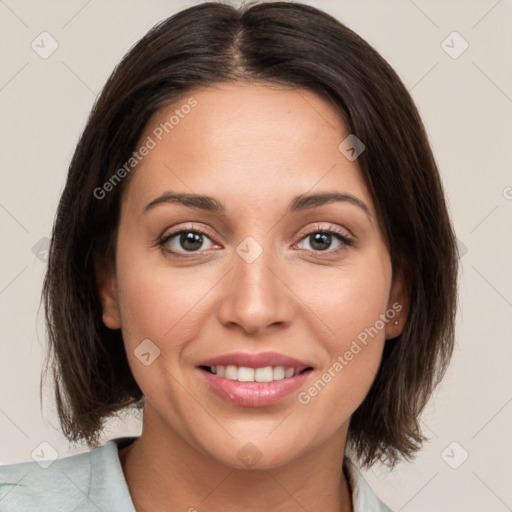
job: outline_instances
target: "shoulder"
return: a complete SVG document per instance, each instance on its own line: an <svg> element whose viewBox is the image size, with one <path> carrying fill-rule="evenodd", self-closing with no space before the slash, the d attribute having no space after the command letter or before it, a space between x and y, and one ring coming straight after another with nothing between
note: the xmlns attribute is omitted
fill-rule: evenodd
<svg viewBox="0 0 512 512"><path fill-rule="evenodd" d="M354 512L394 512L378 498L364 478L359 470L351 460L345 456L343 464L352 492L353 508Z"/></svg>
<svg viewBox="0 0 512 512"><path fill-rule="evenodd" d="M0 511L5 512L31 512L80 511L84 512L102 510L118 510L134 510L119 462L116 442L112 440L100 447L94 448L90 451L53 460L33 461L4 465L0 465ZM111 507L111 501L118 505Z"/></svg>
<svg viewBox="0 0 512 512"><path fill-rule="evenodd" d="M90 453L82 453L51 461L41 461L47 464L32 461L0 466L0 508L3 512L47 510L65 510L70 506L69 511L81 503L83 495L80 489L87 488L90 482Z"/></svg>

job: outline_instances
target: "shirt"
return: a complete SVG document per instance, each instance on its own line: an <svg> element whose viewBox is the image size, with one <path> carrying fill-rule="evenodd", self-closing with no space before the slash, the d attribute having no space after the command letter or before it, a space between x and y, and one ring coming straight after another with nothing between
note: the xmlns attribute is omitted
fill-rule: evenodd
<svg viewBox="0 0 512 512"><path fill-rule="evenodd" d="M119 458L118 450L132 443L138 437L119 437L111 440L87 452L72 455L50 461L24 462L0 466L0 512L136 512L132 501ZM379 500L351 460L345 456L343 461L352 494L354 512L393 512Z"/></svg>

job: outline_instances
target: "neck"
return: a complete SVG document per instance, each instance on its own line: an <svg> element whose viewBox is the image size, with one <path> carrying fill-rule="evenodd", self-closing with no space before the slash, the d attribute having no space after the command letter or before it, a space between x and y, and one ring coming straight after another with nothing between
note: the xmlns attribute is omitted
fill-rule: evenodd
<svg viewBox="0 0 512 512"><path fill-rule="evenodd" d="M155 512L174 510L221 512L233 508L233 503L237 503L237 509L252 512L264 510L273 510L281 512L295 512L299 510L327 510L339 512L353 512L351 491L342 467L346 438L346 427L325 443L281 466L268 469L240 469L229 467L192 446L176 432L167 428L163 430L157 429L156 412L145 405L143 434L133 443L119 452L120 462L137 512Z"/></svg>

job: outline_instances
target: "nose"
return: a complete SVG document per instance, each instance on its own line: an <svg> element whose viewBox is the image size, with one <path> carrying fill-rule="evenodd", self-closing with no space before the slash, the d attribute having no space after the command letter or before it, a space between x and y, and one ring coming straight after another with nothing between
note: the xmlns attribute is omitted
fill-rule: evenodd
<svg viewBox="0 0 512 512"><path fill-rule="evenodd" d="M218 311L219 319L222 324L230 328L239 328L252 335L260 335L273 328L284 328L290 324L294 314L293 295L286 283L286 277L272 258L271 251L264 251L255 261L249 262L235 254L234 266L223 286L221 301Z"/></svg>

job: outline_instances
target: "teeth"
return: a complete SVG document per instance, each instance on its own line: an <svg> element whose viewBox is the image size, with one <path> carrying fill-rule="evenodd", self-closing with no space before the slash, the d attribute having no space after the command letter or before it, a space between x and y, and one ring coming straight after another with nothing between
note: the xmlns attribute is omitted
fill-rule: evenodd
<svg viewBox="0 0 512 512"><path fill-rule="evenodd" d="M224 366L219 365L211 367L211 372L217 375L232 380L237 380L243 382L271 382L276 380L280 380L285 378L289 378L299 373L294 368L281 366L269 366L261 368L238 367L234 365L230 365Z"/></svg>
<svg viewBox="0 0 512 512"><path fill-rule="evenodd" d="M286 368L285 373L285 377L288 378L293 376L294 374L294 369L292 368Z"/></svg>
<svg viewBox="0 0 512 512"><path fill-rule="evenodd" d="M244 367L240 367L238 368L237 379L238 381L249 382L254 382L255 376L255 370L252 368Z"/></svg>
<svg viewBox="0 0 512 512"><path fill-rule="evenodd" d="M225 373L224 377L229 379L232 380L238 380L237 376L238 372L237 367L233 365L227 365L225 369Z"/></svg>
<svg viewBox="0 0 512 512"><path fill-rule="evenodd" d="M281 366L278 366L273 369L273 380L280 380L285 378L285 368Z"/></svg>
<svg viewBox="0 0 512 512"><path fill-rule="evenodd" d="M255 371L255 380L258 382L270 382L274 380L273 372L273 368L270 366L262 368L257 368Z"/></svg>

